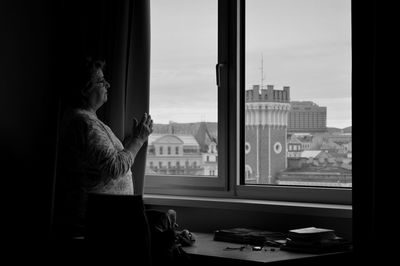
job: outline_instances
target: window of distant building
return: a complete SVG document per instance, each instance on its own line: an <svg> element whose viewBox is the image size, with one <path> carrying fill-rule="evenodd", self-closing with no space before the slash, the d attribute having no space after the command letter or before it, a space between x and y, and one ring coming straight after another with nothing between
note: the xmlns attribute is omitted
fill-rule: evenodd
<svg viewBox="0 0 400 266"><path fill-rule="evenodd" d="M251 143L247 142L245 144L245 151L247 155L250 151L251 149L251 148L250 144Z"/></svg>
<svg viewBox="0 0 400 266"><path fill-rule="evenodd" d="M245 179L248 180L252 179L252 172L253 174L252 168L248 165L246 165L245 168Z"/></svg>

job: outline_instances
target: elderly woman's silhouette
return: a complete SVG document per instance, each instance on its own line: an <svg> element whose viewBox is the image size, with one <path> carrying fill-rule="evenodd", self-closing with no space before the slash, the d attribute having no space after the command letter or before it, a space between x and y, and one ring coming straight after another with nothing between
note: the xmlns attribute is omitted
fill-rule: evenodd
<svg viewBox="0 0 400 266"><path fill-rule="evenodd" d="M85 218L89 193L97 193L133 195L134 189L131 168L137 154L152 132L153 122L150 115L145 112L139 122L133 118L133 126L130 135L122 142L115 136L111 129L98 118L96 112L107 100L110 84L106 81L103 71L105 65L104 61L87 58L80 69L78 81L74 84L74 88L70 88L69 107L65 109L61 120L57 177L55 218L56 238L75 238L85 235Z"/></svg>

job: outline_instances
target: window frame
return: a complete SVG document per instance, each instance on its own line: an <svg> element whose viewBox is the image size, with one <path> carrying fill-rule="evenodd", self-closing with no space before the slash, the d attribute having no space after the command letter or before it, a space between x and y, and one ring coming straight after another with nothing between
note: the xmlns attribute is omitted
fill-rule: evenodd
<svg viewBox="0 0 400 266"><path fill-rule="evenodd" d="M322 203L333 204L352 205L352 188L291 186L279 185L257 185L245 184L245 127L241 126L245 117L245 86L244 82L245 68L245 0L218 0L218 64L222 65L220 75L221 85L218 92L218 177L197 176L159 175L145 175L145 194L160 194L180 196L195 196L248 199L287 202Z"/></svg>
<svg viewBox="0 0 400 266"><path fill-rule="evenodd" d="M224 195L229 194L227 165L228 157L227 143L228 135L228 112L226 108L228 104L228 72L223 68L221 72L220 81L220 85L218 88L218 153L219 157L218 166L218 176L211 177L206 175L198 176L168 175L145 175L145 193L156 193L178 195L192 195L193 193L197 195L213 195L217 190ZM216 64L220 64L223 66L228 66L228 50L226 48L229 43L229 14L228 16L230 3L229 0L217 0L218 6L217 14L218 18L218 35L217 39L218 45L217 52L218 56ZM191 192L187 193L188 188Z"/></svg>

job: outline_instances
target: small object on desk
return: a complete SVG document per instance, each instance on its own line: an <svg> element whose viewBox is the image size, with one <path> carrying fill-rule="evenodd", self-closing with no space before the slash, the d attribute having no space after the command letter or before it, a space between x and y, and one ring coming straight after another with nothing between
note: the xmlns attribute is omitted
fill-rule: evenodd
<svg viewBox="0 0 400 266"><path fill-rule="evenodd" d="M176 242L182 245L183 246L192 246L196 240L196 236L188 230L186 229L185 229L181 231L176 231Z"/></svg>
<svg viewBox="0 0 400 266"><path fill-rule="evenodd" d="M282 240L267 240L265 243L265 245L273 247L279 247L286 243L286 239Z"/></svg>
<svg viewBox="0 0 400 266"><path fill-rule="evenodd" d="M262 247L260 246L255 246L251 249L254 251L261 251L262 249Z"/></svg>
<svg viewBox="0 0 400 266"><path fill-rule="evenodd" d="M246 247L244 246L242 246L240 247L227 247L223 249L229 251L235 250L237 250L244 251L242 250Z"/></svg>

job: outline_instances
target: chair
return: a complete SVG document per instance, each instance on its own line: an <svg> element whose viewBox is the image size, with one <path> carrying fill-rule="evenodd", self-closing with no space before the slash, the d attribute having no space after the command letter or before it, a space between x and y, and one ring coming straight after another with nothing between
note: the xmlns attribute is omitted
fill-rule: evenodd
<svg viewBox="0 0 400 266"><path fill-rule="evenodd" d="M111 261L125 262L129 262L129 265L151 265L150 234L144 206L142 195L117 195L93 193L89 193L88 198L86 220L86 233L85 238L90 251L95 256L105 257Z"/></svg>

